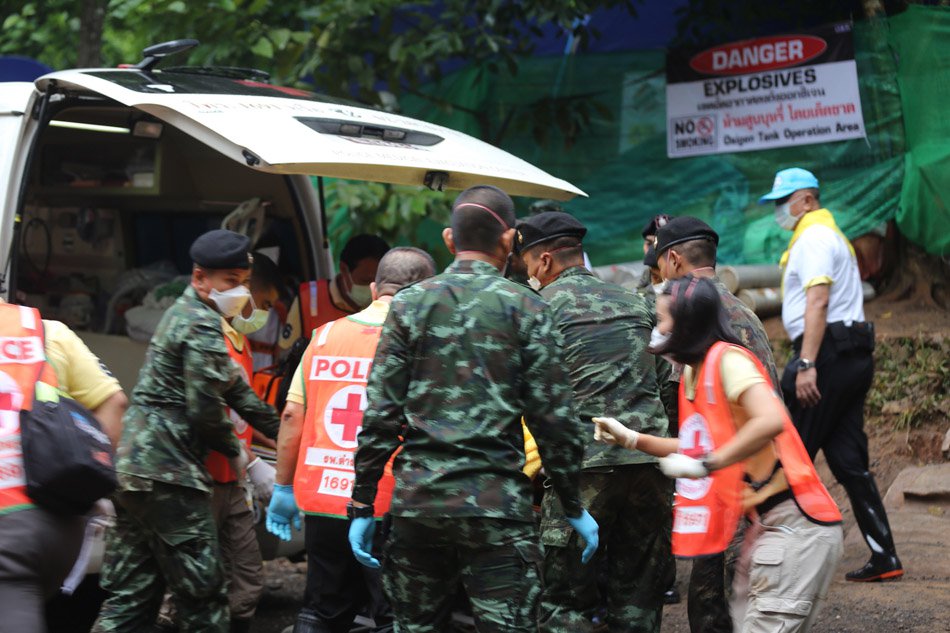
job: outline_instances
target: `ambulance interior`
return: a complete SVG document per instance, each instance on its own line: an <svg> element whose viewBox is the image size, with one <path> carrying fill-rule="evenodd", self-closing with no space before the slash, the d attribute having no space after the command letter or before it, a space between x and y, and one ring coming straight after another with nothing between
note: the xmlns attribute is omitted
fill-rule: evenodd
<svg viewBox="0 0 950 633"><path fill-rule="evenodd" d="M255 171L228 158L180 130L136 110L106 102L68 107L55 114L50 126L41 132L29 177L16 262L17 294L22 302L40 309L45 318L61 320L75 330L130 392L143 362L147 341L162 312L184 289L191 267L188 247L199 234L222 225L222 221L244 202L248 218L246 232L257 239L255 248L276 260L287 289L315 275L315 254L323 245L323 235L311 236L309 227L323 226L319 219L305 216L294 186L307 180Z"/></svg>

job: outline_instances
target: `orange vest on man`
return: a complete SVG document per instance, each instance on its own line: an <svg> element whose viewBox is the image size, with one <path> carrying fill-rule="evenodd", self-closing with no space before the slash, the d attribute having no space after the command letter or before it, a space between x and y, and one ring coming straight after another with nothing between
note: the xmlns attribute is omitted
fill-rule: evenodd
<svg viewBox="0 0 950 633"><path fill-rule="evenodd" d="M336 306L331 299L330 284L336 282L332 280L322 279L301 284L299 291L299 303L301 322L301 337L310 338L315 329L326 323L345 317L349 314Z"/></svg>
<svg viewBox="0 0 950 633"><path fill-rule="evenodd" d="M743 484L744 464L739 462L700 479L676 479L677 500L674 509L672 547L674 555L681 557L697 557L721 553L727 548L733 537L742 513L741 494ZM707 353L697 379L694 400L687 399L685 384L681 382L679 396L680 426L680 453L696 458L713 451L727 442L736 434L736 427L723 384L720 367L723 353L732 348L748 355L769 384L768 374L759 360L744 348L718 341ZM841 516L837 506L822 483L789 417L786 412L783 431L772 442L797 505L807 518L818 524L841 523Z"/></svg>
<svg viewBox="0 0 950 633"><path fill-rule="evenodd" d="M237 349L229 336L224 336L227 349L232 361L237 367L243 379L250 384L250 378L253 372L253 360L251 350L245 337L241 350ZM215 451L211 451L205 461L205 465L215 482L220 483L231 483L236 481L237 477L227 458L222 454ZM250 450L253 438L253 428L235 412L227 407L226 412L234 425L234 431L243 445Z"/></svg>
<svg viewBox="0 0 950 633"><path fill-rule="evenodd" d="M20 411L31 409L37 382L42 382L55 388L59 385L52 367L46 362L44 330L40 313L33 308L0 303L0 515L30 507L34 504L27 494L23 458L20 427Z"/></svg>
<svg viewBox="0 0 950 633"><path fill-rule="evenodd" d="M299 508L306 513L345 518L347 504L351 497L354 474L353 458L366 404L366 384L382 328L382 323L374 324L360 322L348 317L327 323L315 332L301 362L306 398L304 424L294 481L294 491ZM380 482L374 507L376 516L381 517L389 510L394 484L391 459Z"/></svg>

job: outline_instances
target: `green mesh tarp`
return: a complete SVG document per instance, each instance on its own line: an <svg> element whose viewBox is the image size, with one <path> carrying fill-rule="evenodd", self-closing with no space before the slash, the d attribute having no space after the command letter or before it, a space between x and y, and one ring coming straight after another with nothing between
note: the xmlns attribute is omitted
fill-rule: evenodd
<svg viewBox="0 0 950 633"><path fill-rule="evenodd" d="M890 41L898 60L897 77L900 88L908 150L904 165L904 180L897 220L901 232L911 240L921 245L930 253L942 256L950 256L950 118L946 114L950 101L950 9L911 5L907 11L890 20Z"/></svg>
<svg viewBox="0 0 950 633"><path fill-rule="evenodd" d="M405 113L458 129L492 142L582 188L591 197L567 202L564 207L588 225L587 249L595 266L642 258L640 231L656 213L698 216L710 223L721 235L720 260L725 263L776 263L790 236L774 224L771 207L756 205L757 198L770 189L776 169L797 165L814 171L822 183L822 202L834 212L845 233L854 238L897 216L900 202L909 196L904 180L906 152L895 63L886 20L857 24L854 33L857 65L867 139L754 152L675 159L666 157L665 57L662 51L653 51L527 59L521 63L518 75L496 78L472 68L454 74L429 90L440 101L458 105L449 112L430 100L418 99L404 101ZM559 132L578 110L538 108L536 104L569 97L588 102L589 122L569 148ZM544 146L537 141L538 124L547 137ZM947 160L947 147L939 160ZM918 81L926 81L922 70Z"/></svg>

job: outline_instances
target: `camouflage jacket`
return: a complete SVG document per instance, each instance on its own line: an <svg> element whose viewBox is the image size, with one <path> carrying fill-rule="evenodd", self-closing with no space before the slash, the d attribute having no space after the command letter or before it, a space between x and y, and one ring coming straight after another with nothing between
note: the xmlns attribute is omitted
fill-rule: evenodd
<svg viewBox="0 0 950 633"><path fill-rule="evenodd" d="M780 381L774 359L771 345L761 322L752 310L731 293L718 277L711 278L719 294L721 301L728 315L733 331L744 347L750 350L763 364L768 372L772 385L781 397Z"/></svg>
<svg viewBox="0 0 950 633"><path fill-rule="evenodd" d="M653 462L657 459L644 453L593 441L593 416L613 416L631 429L662 437L668 435L668 421L660 398L655 357L647 351L654 320L644 298L617 285L600 280L583 267L577 266L563 271L556 280L541 290L541 294L549 302L555 326L561 335L565 365L573 388L574 404L581 425L585 430L586 447L583 468Z"/></svg>
<svg viewBox="0 0 950 633"><path fill-rule="evenodd" d="M542 299L529 289L503 278L495 267L482 261L456 261L446 272L401 290L394 298L382 332L367 387L368 403L355 457L354 501L373 504L379 479L392 452L403 446L393 465L396 485L390 512L401 517L494 517L525 521L532 520L530 480L521 472L525 459L522 414L536 441L548 474L570 517L579 514L578 482L583 451L583 432L572 410L571 392L550 314Z"/></svg>
<svg viewBox="0 0 950 633"><path fill-rule="evenodd" d="M209 450L213 449L227 456L236 456L240 448L233 424L225 414L226 403L251 425L269 436L275 436L279 423L276 410L261 401L239 374L228 354L218 313L199 299L194 289L189 286L178 300L165 312L149 345L145 360L123 421L124 427L117 453L116 466L121 486L132 488L133 484L126 485L129 476L206 490L211 490L211 479L203 463Z"/></svg>

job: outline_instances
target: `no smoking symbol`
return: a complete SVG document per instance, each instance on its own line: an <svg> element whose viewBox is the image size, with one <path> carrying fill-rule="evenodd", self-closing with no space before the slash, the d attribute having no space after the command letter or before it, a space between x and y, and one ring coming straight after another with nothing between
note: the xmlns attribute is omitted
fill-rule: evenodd
<svg viewBox="0 0 950 633"><path fill-rule="evenodd" d="M700 135L705 136L709 136L713 134L714 129L714 125L712 119L708 117L703 117L698 120L697 125L697 130Z"/></svg>

